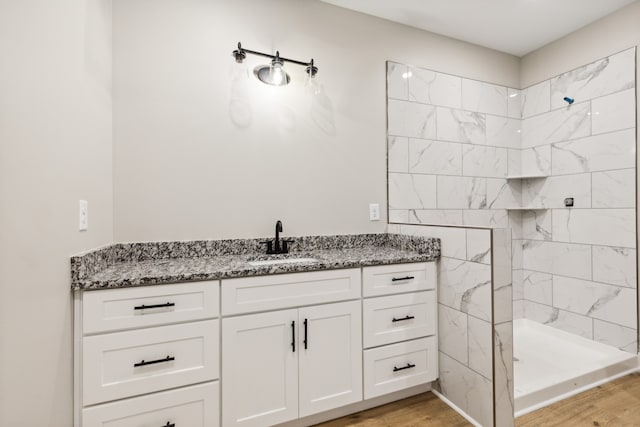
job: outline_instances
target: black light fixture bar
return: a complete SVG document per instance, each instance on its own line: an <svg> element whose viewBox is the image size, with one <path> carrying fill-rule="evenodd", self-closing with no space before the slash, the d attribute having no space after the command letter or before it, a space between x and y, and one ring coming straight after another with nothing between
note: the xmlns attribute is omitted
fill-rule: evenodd
<svg viewBox="0 0 640 427"><path fill-rule="evenodd" d="M247 54L250 54L267 58L280 63L288 62L294 64L306 67L305 72L311 77L315 77L319 69L314 65L314 59L312 58L310 62L305 62L279 56L279 51L276 52L276 55L269 54L244 48L242 47L240 42L238 42L237 50L233 50L232 54L237 62L242 63L246 57Z"/></svg>

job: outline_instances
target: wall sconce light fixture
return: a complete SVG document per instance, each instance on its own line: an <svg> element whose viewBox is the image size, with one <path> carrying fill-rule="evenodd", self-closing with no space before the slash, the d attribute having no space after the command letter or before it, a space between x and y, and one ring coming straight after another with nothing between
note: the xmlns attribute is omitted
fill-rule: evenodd
<svg viewBox="0 0 640 427"><path fill-rule="evenodd" d="M254 74L261 82L271 85L278 86L282 86L290 83L290 77L283 68L284 62L288 62L306 67L305 71L310 78L315 77L318 71L313 59L308 63L286 58L280 56L278 51L273 55L242 48L240 41L237 49L232 52L236 62L241 63L246 59L246 55L249 54L270 58L271 64L257 66L254 70Z"/></svg>

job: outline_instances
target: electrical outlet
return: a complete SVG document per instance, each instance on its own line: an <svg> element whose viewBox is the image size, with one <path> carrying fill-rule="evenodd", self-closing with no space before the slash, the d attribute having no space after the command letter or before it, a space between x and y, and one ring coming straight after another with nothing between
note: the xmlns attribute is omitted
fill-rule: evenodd
<svg viewBox="0 0 640 427"><path fill-rule="evenodd" d="M369 205L369 219L372 221L376 221L380 220L380 208L379 204L375 203Z"/></svg>
<svg viewBox="0 0 640 427"><path fill-rule="evenodd" d="M80 200L79 203L79 231L87 231L88 229L88 201L84 200Z"/></svg>

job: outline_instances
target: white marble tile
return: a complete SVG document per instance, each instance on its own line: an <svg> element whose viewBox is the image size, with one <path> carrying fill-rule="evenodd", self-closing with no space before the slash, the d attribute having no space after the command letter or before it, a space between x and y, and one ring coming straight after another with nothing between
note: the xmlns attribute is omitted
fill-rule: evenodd
<svg viewBox="0 0 640 427"><path fill-rule="evenodd" d="M521 319L525 318L524 305L524 301L521 299L517 300L514 300L513 305L514 303L514 320Z"/></svg>
<svg viewBox="0 0 640 427"><path fill-rule="evenodd" d="M521 170L523 175L551 175L551 145L542 145L544 146L539 146L521 150Z"/></svg>
<svg viewBox="0 0 640 427"><path fill-rule="evenodd" d="M408 138L404 137L388 136L388 168L389 172L402 172L406 173L409 172L409 142Z"/></svg>
<svg viewBox="0 0 640 427"><path fill-rule="evenodd" d="M499 300L497 294L508 293L509 297L504 304L510 306L512 299L512 288L505 291L501 289L506 286L512 287L512 238L510 229L506 228L495 228L491 230L491 240L493 275L494 301ZM501 323L500 315L495 314L494 319L494 323ZM511 321L510 317L503 321Z"/></svg>
<svg viewBox="0 0 640 427"><path fill-rule="evenodd" d="M552 156L553 160L552 171L554 175L631 168L635 168L635 129L630 129L566 142L553 144L552 149Z"/></svg>
<svg viewBox="0 0 640 427"><path fill-rule="evenodd" d="M409 140L409 162L410 172L414 173L452 175L462 175L462 144L450 142L416 139Z"/></svg>
<svg viewBox="0 0 640 427"><path fill-rule="evenodd" d="M469 353L468 362L468 366L488 379L492 379L492 330L491 323L469 316L468 319L468 347Z"/></svg>
<svg viewBox="0 0 640 427"><path fill-rule="evenodd" d="M514 269L512 273L513 289L513 301L524 299L524 270L520 269Z"/></svg>
<svg viewBox="0 0 640 427"><path fill-rule="evenodd" d="M550 80L546 80L538 84L529 87L521 91L522 101L522 118L527 118L534 115L542 114L551 110L551 102L550 95L551 97Z"/></svg>
<svg viewBox="0 0 640 427"><path fill-rule="evenodd" d="M486 117L486 144L490 146L495 146L514 149L519 149L521 145L521 120L498 116L488 115Z"/></svg>
<svg viewBox="0 0 640 427"><path fill-rule="evenodd" d="M522 269L524 261L523 256L524 250L525 240L512 240L512 269Z"/></svg>
<svg viewBox="0 0 640 427"><path fill-rule="evenodd" d="M494 367L495 415L495 425L503 427L514 427L514 376L513 343L513 322L507 322L495 326L494 333L494 341L495 345L494 352L495 356Z"/></svg>
<svg viewBox="0 0 640 427"><path fill-rule="evenodd" d="M636 288L636 260L637 253L635 249L617 247L601 246L593 246L593 280L614 285L633 288Z"/></svg>
<svg viewBox="0 0 640 427"><path fill-rule="evenodd" d="M521 95L522 91L518 89L508 88L508 117L516 119L521 119L522 117L521 110L522 112L522 97Z"/></svg>
<svg viewBox="0 0 640 427"><path fill-rule="evenodd" d="M412 67L410 68L411 76L409 79L409 99L413 101L427 104L461 109L461 78L454 76L429 70Z"/></svg>
<svg viewBox="0 0 640 427"><path fill-rule="evenodd" d="M631 128L635 128L636 120L636 106L635 87L627 90L603 97L592 100L592 134L598 134Z"/></svg>
<svg viewBox="0 0 640 427"><path fill-rule="evenodd" d="M448 225L462 225L462 210L449 210L438 209L434 210L409 210L409 219L410 223L415 224Z"/></svg>
<svg viewBox="0 0 640 427"><path fill-rule="evenodd" d="M635 49L633 48L589 64L563 74L551 80L551 101L553 109L563 107L567 103L562 99L567 96L580 102L634 87L635 79Z"/></svg>
<svg viewBox="0 0 640 427"><path fill-rule="evenodd" d="M527 270L523 270L523 285L524 299L551 306L553 305L553 276L550 274Z"/></svg>
<svg viewBox="0 0 640 427"><path fill-rule="evenodd" d="M442 209L482 209L486 207L487 198L486 197L486 179L482 178L443 176L437 176L437 208Z"/></svg>
<svg viewBox="0 0 640 427"><path fill-rule="evenodd" d="M479 209L477 210L463 210L463 225L483 227L496 227L503 228L508 227L508 215L506 210L491 210Z"/></svg>
<svg viewBox="0 0 640 427"><path fill-rule="evenodd" d="M587 208L591 207L591 178L590 174L578 174L576 175L555 176L542 179L531 179L523 182L522 195L522 202L524 206L548 208L565 208L564 199L568 197L574 198L574 208Z"/></svg>
<svg viewBox="0 0 640 427"><path fill-rule="evenodd" d="M637 330L634 328L629 328L595 319L594 322L594 340L601 343L609 345L634 354L638 352L637 341Z"/></svg>
<svg viewBox="0 0 640 427"><path fill-rule="evenodd" d="M572 106L524 119L522 123L522 148L527 148L583 137L590 135L591 122L590 119L590 102L574 104Z"/></svg>
<svg viewBox="0 0 640 427"><path fill-rule="evenodd" d="M395 136L402 136L414 138L431 139L435 139L436 135L436 108L432 106L400 100L388 99L388 134Z"/></svg>
<svg viewBox="0 0 640 427"><path fill-rule="evenodd" d="M438 338L439 350L463 364L468 365L469 348L468 339L467 320L468 316L467 314L453 309L438 303Z"/></svg>
<svg viewBox="0 0 640 427"><path fill-rule="evenodd" d="M407 174L389 173L389 209L427 209L436 207L436 177L427 175Z"/></svg>
<svg viewBox="0 0 640 427"><path fill-rule="evenodd" d="M407 210L400 210L390 209L388 214L389 216L389 223L408 223L409 221L409 211Z"/></svg>
<svg viewBox="0 0 640 427"><path fill-rule="evenodd" d="M408 67L405 65L389 61L387 63L387 94L388 98L391 98L403 100L408 100L408 84L407 77Z"/></svg>
<svg viewBox="0 0 640 427"><path fill-rule="evenodd" d="M559 209L553 211L552 228L553 241L625 247L632 248L636 245L636 217L634 209Z"/></svg>
<svg viewBox="0 0 640 427"><path fill-rule="evenodd" d="M524 239L543 240L552 240L552 210L538 210L536 211L526 211L522 213L522 235Z"/></svg>
<svg viewBox="0 0 640 427"><path fill-rule="evenodd" d="M483 145L486 143L486 119L484 114L441 107L437 107L437 139L447 141L469 143Z"/></svg>
<svg viewBox="0 0 640 427"><path fill-rule="evenodd" d="M637 322L636 312L637 298L634 289L619 287L595 282L558 276L553 276L553 300L554 306L560 309L632 328L636 328Z"/></svg>
<svg viewBox="0 0 640 427"><path fill-rule="evenodd" d="M597 208L635 208L636 204L635 195L636 186L635 184L636 176L635 169L624 169L611 171L592 173L592 207Z"/></svg>
<svg viewBox="0 0 640 427"><path fill-rule="evenodd" d="M464 144L462 150L462 173L464 176L481 177L506 177L507 173L507 149L487 146L481 146Z"/></svg>
<svg viewBox="0 0 640 427"><path fill-rule="evenodd" d="M491 114L502 116L507 116L507 88L502 86L486 83L468 79L462 79L462 108L469 111L474 111L482 113Z"/></svg>
<svg viewBox="0 0 640 427"><path fill-rule="evenodd" d="M512 231L512 239L523 239L522 217L523 211L508 211L508 226Z"/></svg>
<svg viewBox="0 0 640 427"><path fill-rule="evenodd" d="M478 423L483 426L493 426L493 391L492 382L465 366L444 354L440 353L439 363L440 383L441 391L443 395Z"/></svg>
<svg viewBox="0 0 640 427"><path fill-rule="evenodd" d="M523 150L517 149L508 149L508 176L515 176L522 175L522 156L521 151Z"/></svg>
<svg viewBox="0 0 640 427"><path fill-rule="evenodd" d="M511 180L487 178L487 205L488 209L503 209L520 206L522 198L522 182L518 180Z"/></svg>
<svg viewBox="0 0 640 427"><path fill-rule="evenodd" d="M529 270L541 271L565 276L586 279L591 279L591 246L587 245L582 245L552 242L529 240L525 240L523 246L523 268Z"/></svg>
<svg viewBox="0 0 640 427"><path fill-rule="evenodd" d="M491 237L490 230L482 229L467 229L467 260L486 264L491 264Z"/></svg>
<svg viewBox="0 0 640 427"><path fill-rule="evenodd" d="M389 225L386 230L390 233L396 233L400 234L439 238L441 239L441 253L442 257L447 257L462 260L466 260L466 232L465 228L429 226L418 225Z"/></svg>
<svg viewBox="0 0 640 427"><path fill-rule="evenodd" d="M441 258L439 267L440 271L439 278L439 302L450 307L487 321L491 321L491 267L488 265L446 258Z"/></svg>
<svg viewBox="0 0 640 427"><path fill-rule="evenodd" d="M525 300L524 303L525 318L531 320L571 333L581 336L588 339L593 339L593 322L591 318L562 310L533 302Z"/></svg>

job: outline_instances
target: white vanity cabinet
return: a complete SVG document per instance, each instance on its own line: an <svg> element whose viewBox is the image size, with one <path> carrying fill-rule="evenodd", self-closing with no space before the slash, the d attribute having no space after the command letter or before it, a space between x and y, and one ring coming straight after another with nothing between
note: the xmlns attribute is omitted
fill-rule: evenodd
<svg viewBox="0 0 640 427"><path fill-rule="evenodd" d="M222 387L223 426L263 427L276 424L362 401L361 303L359 298L352 301L307 306L269 312L224 318L222 322ZM352 287L360 288L360 269L332 271L325 277L320 273L298 273L260 278L224 280L222 285L224 313L225 290L235 294L237 289L248 285L255 290L262 284L266 287L278 287L277 281L288 287L293 285L292 279L299 279L300 290L294 292L296 304L315 301L318 297L318 281L325 279L329 285L348 277ZM273 300L273 306L278 308L287 303L284 297ZM256 295L263 294L258 289Z"/></svg>
<svg viewBox="0 0 640 427"><path fill-rule="evenodd" d="M75 427L166 427L265 427L286 423L289 427L309 425L429 390L429 383L437 378L436 262L424 262L247 277L189 283L84 291L75 293L74 336Z"/></svg>
<svg viewBox="0 0 640 427"><path fill-rule="evenodd" d="M219 313L219 281L131 288L109 289L77 293L75 300L75 425L85 427L112 426L117 427L186 425L196 427L215 427L219 426Z"/></svg>
<svg viewBox="0 0 640 427"><path fill-rule="evenodd" d="M433 381L438 377L437 330L437 283L436 264L433 262L364 267L363 272L363 305L364 379L364 398L368 399Z"/></svg>

